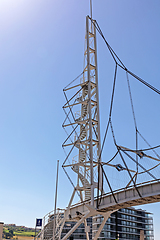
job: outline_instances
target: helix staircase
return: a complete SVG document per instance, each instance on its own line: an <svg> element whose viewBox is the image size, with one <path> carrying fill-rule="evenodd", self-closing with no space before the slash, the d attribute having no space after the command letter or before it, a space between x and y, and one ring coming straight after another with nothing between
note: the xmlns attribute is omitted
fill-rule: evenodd
<svg viewBox="0 0 160 240"><path fill-rule="evenodd" d="M82 124L81 123L80 130L80 138L79 136L80 141L81 141L86 138L87 134L87 132L86 127Z"/></svg>
<svg viewBox="0 0 160 240"><path fill-rule="evenodd" d="M76 143L75 146L76 147L79 149L79 162L81 163L85 161L86 155L85 150L84 150L79 146L81 145Z"/></svg>
<svg viewBox="0 0 160 240"><path fill-rule="evenodd" d="M87 114L87 105L86 104L82 104L82 118L84 118Z"/></svg>
<svg viewBox="0 0 160 240"><path fill-rule="evenodd" d="M86 177L79 171L81 170L80 166L78 170L78 166L72 166L72 170L76 173L78 174L83 186L85 189L85 200L89 200L91 197L91 191L90 184Z"/></svg>
<svg viewBox="0 0 160 240"><path fill-rule="evenodd" d="M52 240L53 238L53 233L54 223L55 223L55 229L54 240L58 240L61 239L61 226L63 222L64 216L64 211L59 209L57 209L55 218L56 216L55 222L54 221L54 211L50 212L46 215L44 216L43 220L43 224L41 232L35 237L35 240L42 240L40 239L47 240Z"/></svg>
<svg viewBox="0 0 160 240"><path fill-rule="evenodd" d="M53 221L54 220L50 221L45 225L44 230L44 239L47 240L52 239L53 235Z"/></svg>
<svg viewBox="0 0 160 240"><path fill-rule="evenodd" d="M82 148L83 146L84 145L80 142L83 140L87 138L87 133L88 129L87 129L86 125L79 123L81 121L85 120L85 116L86 117L88 112L87 105L82 103L81 106L80 117L75 120L80 126L80 130L79 141L77 144L77 140L76 138L74 139L75 143L75 148L76 146L79 150L79 160L75 162L75 160L71 162L75 163L73 164L80 162L78 163L82 163L85 162L86 158L86 151ZM89 173L84 173L84 168L80 166L74 165L73 167L72 165L72 170L76 173L77 173L80 180L85 190L85 200L89 200L91 197L91 190L89 180L86 178L89 178ZM85 99L88 94L88 85L87 83L83 85L82 89L82 93L75 99L80 103L87 99Z"/></svg>

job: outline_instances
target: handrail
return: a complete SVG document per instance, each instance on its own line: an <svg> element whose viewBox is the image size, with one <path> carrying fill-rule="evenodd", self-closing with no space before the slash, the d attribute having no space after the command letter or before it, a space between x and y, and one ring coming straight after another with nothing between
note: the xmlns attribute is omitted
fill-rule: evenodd
<svg viewBox="0 0 160 240"><path fill-rule="evenodd" d="M126 191L130 189L134 188L134 185L133 185L123 188L115 190L112 192L115 193L125 191ZM156 179L156 180L149 181L137 184L136 185L136 186L140 186L145 185L156 182L160 182L160 179ZM71 208L74 207L78 206L82 204L85 204L90 203L90 200L86 200L72 205L71 204ZM112 194L113 193L109 192L104 194L103 193L102 198L104 197ZM97 198L99 199L100 197L95 197L94 200L97 200Z"/></svg>
<svg viewBox="0 0 160 240"><path fill-rule="evenodd" d="M52 210L43 217L43 225L42 230L36 235L38 236L35 236L34 240L43 239L43 238L45 234L45 226L48 226L46 225L53 221L53 219L51 219L50 218L50 215L51 217L53 213L54 215L53 210ZM160 179L156 179L156 180L149 181L141 183L139 183L136 185L137 187L141 186L145 186L156 183L160 183ZM132 186L130 186L126 188L116 189L118 190L113 191L113 193L119 193L123 191L129 191L129 190L134 188L133 184ZM90 200L86 200L86 201L81 202L71 205L71 209L77 206L79 206L83 204L88 204L86 203L90 204ZM57 216L63 212L60 211L65 211L65 209L58 209L57 208L58 212L56 210L56 215L57 217L55 218L59 217ZM103 194L102 197L103 198L107 196L112 195L112 193L110 192ZM97 197L95 197L94 200L97 200ZM52 240L53 239L52 237L48 240ZM49 222L49 219L51 220Z"/></svg>

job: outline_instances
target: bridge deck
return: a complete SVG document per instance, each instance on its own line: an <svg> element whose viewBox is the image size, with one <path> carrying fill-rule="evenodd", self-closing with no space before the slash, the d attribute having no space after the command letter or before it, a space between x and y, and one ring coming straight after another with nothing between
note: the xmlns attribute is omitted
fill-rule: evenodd
<svg viewBox="0 0 160 240"><path fill-rule="evenodd" d="M141 198L139 195L137 191L134 187L131 187L126 189L122 189L118 191L114 192L115 197L117 201L117 204L115 201L112 194L110 193L103 196L101 200L101 203L98 210L99 212L103 212L112 211L117 209L140 205L145 204L151 203L160 202L160 181L158 180L156 181L148 182L148 183L137 186L137 188L141 196ZM85 204L90 205L90 200L86 202L81 203L71 206L70 210L70 214L72 218L76 218L77 214L77 211L83 214L87 212L89 210L88 209ZM95 198L94 205L96 209L96 200Z"/></svg>

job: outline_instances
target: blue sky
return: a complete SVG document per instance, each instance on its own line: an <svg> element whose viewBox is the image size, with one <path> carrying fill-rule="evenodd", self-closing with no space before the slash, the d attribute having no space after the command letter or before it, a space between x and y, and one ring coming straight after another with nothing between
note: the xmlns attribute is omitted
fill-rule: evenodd
<svg viewBox="0 0 160 240"><path fill-rule="evenodd" d="M0 178L1 186L0 209L0 221L34 227L36 218L40 218L53 209L54 203L56 164L58 158L62 164L65 156L62 150L61 146L66 136L61 126L64 119L62 108L65 101L62 90L69 82L82 72L83 66L83 59L85 28L85 17L89 12L89 0L79 0L0 0L0 110L1 114L0 121L0 159L1 171ZM159 71L160 59L160 50L159 46L160 38L160 4L158 0L151 1L147 0L136 1L120 0L93 0L93 16L98 22L107 40L129 69L160 90L160 75ZM158 94L153 93L140 83L130 80L133 88L133 97L138 122L147 139L151 141L152 145L158 145L160 128L159 103L160 99ZM102 41L98 35L98 56L101 116L101 136L104 132L113 77L109 71L112 67L109 55ZM72 190L71 186L61 168L60 171L58 201L58 207L66 207ZM155 235L155 240L159 240L160 234L157 224L160 220L160 203L141 207L154 213ZM121 116L118 105L115 114L115 128L124 141L121 130L125 125L119 123L118 119L124 120ZM117 87L117 103L120 99L122 105L126 101L123 95L123 76ZM126 114L125 110L121 110L124 116Z"/></svg>

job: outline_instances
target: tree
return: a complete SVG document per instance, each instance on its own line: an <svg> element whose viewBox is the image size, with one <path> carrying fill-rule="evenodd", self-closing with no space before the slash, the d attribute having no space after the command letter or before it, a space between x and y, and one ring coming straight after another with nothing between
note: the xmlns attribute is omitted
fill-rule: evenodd
<svg viewBox="0 0 160 240"><path fill-rule="evenodd" d="M4 229L3 231L4 237L5 239L9 239L13 238L13 234L14 236L13 231L14 230L9 230L9 232L6 232Z"/></svg>

